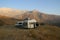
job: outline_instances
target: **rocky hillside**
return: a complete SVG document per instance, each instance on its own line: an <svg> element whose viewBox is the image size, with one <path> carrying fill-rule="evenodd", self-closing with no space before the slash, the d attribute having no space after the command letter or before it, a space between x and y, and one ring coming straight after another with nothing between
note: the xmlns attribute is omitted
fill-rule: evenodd
<svg viewBox="0 0 60 40"><path fill-rule="evenodd" d="M0 15L9 16L9 17L13 17L17 15L23 14L25 11L15 9L9 8L0 8Z"/></svg>
<svg viewBox="0 0 60 40"><path fill-rule="evenodd" d="M16 23L17 19L11 18L12 17L2 16L0 14L0 26L5 25L11 25Z"/></svg>
<svg viewBox="0 0 60 40"><path fill-rule="evenodd" d="M39 10L28 11L22 10L24 11L15 9L7 8L0 8L0 15L10 17L15 19L19 19L20 20L25 18L28 17L32 19L35 19L39 22L48 23L49 24L60 25L60 16L56 15L52 15L46 14L43 13L38 11ZM0 18L1 18L1 17L0 16ZM6 20L6 19L5 18L5 20Z"/></svg>

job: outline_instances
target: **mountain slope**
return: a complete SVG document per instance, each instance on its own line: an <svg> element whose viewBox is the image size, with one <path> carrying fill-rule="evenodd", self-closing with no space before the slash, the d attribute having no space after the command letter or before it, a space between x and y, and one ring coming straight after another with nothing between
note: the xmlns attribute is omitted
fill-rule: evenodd
<svg viewBox="0 0 60 40"><path fill-rule="evenodd" d="M29 11L23 10L19 10L8 8L0 8L0 15L6 16L9 17L16 19L20 19L18 20L25 19L27 17L32 18L30 19L35 19L39 22L44 23L56 25L59 25L60 27L60 16L56 15L52 15L46 14L43 13L38 11L38 10ZM6 19L5 18L5 20L6 20Z"/></svg>
<svg viewBox="0 0 60 40"><path fill-rule="evenodd" d="M16 23L17 19L11 18L12 17L2 16L0 14L0 25L11 25Z"/></svg>
<svg viewBox="0 0 60 40"><path fill-rule="evenodd" d="M25 11L15 9L7 8L0 8L0 15L8 16L13 17L17 15L23 14Z"/></svg>

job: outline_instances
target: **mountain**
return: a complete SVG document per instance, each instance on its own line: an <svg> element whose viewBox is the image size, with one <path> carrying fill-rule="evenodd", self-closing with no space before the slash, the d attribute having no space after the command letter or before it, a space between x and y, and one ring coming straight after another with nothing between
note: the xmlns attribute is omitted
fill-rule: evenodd
<svg viewBox="0 0 60 40"><path fill-rule="evenodd" d="M9 17L13 17L17 15L23 14L25 11L15 9L9 8L0 8L0 15L9 16Z"/></svg>
<svg viewBox="0 0 60 40"><path fill-rule="evenodd" d="M38 22L43 23L52 24L56 25L60 25L60 16L56 15L52 15L43 13L38 11L38 10L29 11L25 10L20 10L9 8L0 8L0 15L3 16L4 16L16 19L21 20L22 19L26 19L24 18L28 17L32 19L36 19ZM4 18L3 17L3 19L4 19ZM6 20L6 19L5 18L5 20Z"/></svg>
<svg viewBox="0 0 60 40"><path fill-rule="evenodd" d="M0 15L0 26L5 25L14 25L17 21L17 19L5 16Z"/></svg>

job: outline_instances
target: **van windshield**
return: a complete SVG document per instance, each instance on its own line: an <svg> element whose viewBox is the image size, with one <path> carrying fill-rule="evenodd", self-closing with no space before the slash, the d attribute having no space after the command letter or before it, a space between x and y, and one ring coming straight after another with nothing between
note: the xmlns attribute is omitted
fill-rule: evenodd
<svg viewBox="0 0 60 40"><path fill-rule="evenodd" d="M23 23L19 23L17 24L21 24Z"/></svg>

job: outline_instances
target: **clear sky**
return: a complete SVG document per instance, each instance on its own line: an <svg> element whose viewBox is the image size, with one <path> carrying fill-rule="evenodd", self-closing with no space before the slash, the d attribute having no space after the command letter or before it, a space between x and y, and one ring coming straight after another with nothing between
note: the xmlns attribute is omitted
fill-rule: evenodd
<svg viewBox="0 0 60 40"><path fill-rule="evenodd" d="M31 10L36 9L42 12L44 12L50 14L55 14L60 15L60 0L0 0L0 8L13 8L23 10Z"/></svg>

